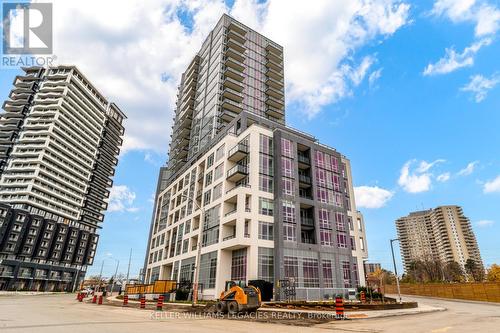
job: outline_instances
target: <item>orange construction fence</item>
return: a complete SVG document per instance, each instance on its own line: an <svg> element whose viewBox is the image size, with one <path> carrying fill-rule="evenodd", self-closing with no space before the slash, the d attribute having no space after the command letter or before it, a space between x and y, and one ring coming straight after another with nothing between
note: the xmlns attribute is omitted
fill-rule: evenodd
<svg viewBox="0 0 500 333"><path fill-rule="evenodd" d="M177 282L174 280L158 280L151 284L144 284L126 285L126 294L130 295L137 294L163 294L168 293L174 291L177 287Z"/></svg>

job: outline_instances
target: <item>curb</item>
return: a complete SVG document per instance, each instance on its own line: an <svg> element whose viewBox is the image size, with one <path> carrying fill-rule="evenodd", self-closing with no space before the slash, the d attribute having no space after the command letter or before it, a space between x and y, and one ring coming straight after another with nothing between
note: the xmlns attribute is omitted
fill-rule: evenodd
<svg viewBox="0 0 500 333"><path fill-rule="evenodd" d="M487 305L500 306L500 303L495 302L481 301L470 300L462 299L457 299L447 298L428 296L416 295L406 294L402 294L402 296L420 298L425 299L438 300L454 302L466 303L477 304Z"/></svg>

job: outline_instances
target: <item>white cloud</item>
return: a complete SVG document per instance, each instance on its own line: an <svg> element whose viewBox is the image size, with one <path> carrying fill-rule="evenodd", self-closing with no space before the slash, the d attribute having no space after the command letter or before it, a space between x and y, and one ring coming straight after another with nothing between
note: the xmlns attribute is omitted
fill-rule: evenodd
<svg viewBox="0 0 500 333"><path fill-rule="evenodd" d="M406 192L413 193L427 192L431 188L433 175L429 170L437 164L446 161L442 159L439 159L432 162L421 161L418 165L417 168L411 169L412 165L416 163L416 160L411 160L405 163L401 170L399 180L398 178L398 183Z"/></svg>
<svg viewBox="0 0 500 333"><path fill-rule="evenodd" d="M475 169L479 162L480 161L475 161L468 163L468 165L464 168L460 170L457 174L459 176L467 176L473 173Z"/></svg>
<svg viewBox="0 0 500 333"><path fill-rule="evenodd" d="M461 53L457 53L453 48L447 48L445 51L445 56L438 61L434 64L428 64L424 70L423 75L428 76L432 75L445 74L452 72L460 68L472 66L474 63L474 57L479 50L484 46L491 44L491 38L486 38L474 43L470 46L465 48Z"/></svg>
<svg viewBox="0 0 500 333"><path fill-rule="evenodd" d="M368 80L370 88L375 87L376 82L378 81L382 74L382 68L380 68L374 71L370 74Z"/></svg>
<svg viewBox="0 0 500 333"><path fill-rule="evenodd" d="M494 179L485 183L483 188L483 192L486 193L500 192L500 175Z"/></svg>
<svg viewBox="0 0 500 333"><path fill-rule="evenodd" d="M393 34L408 21L409 5L398 0L318 0L313 4L301 1L269 1L262 5L257 5L255 1L236 0L234 7L239 8L243 6L245 10L233 9L232 14L244 22L255 22L249 25L284 46L285 68L285 77L287 85L287 104L301 109L307 116L312 117L320 111L322 106L335 102L352 94L352 89L362 82L375 59L372 55L357 61L353 60L356 50L374 40L387 37ZM250 2L254 5L241 5Z"/></svg>
<svg viewBox="0 0 500 333"><path fill-rule="evenodd" d="M437 176L436 180L440 182L445 182L449 180L451 176L449 172L447 172L442 174L441 174Z"/></svg>
<svg viewBox="0 0 500 333"><path fill-rule="evenodd" d="M380 208L384 206L392 197L394 193L390 191L376 186L372 187L368 186L361 186L357 187L354 187L355 198L356 200L356 204L358 208Z"/></svg>
<svg viewBox="0 0 500 333"><path fill-rule="evenodd" d="M494 223L494 221L490 220L480 220L476 222L476 225L479 227L488 227L493 225Z"/></svg>
<svg viewBox="0 0 500 333"><path fill-rule="evenodd" d="M136 196L136 194L132 191L125 185L116 185L111 188L110 192L108 208L108 212L134 212L138 211L138 208L133 206Z"/></svg>
<svg viewBox="0 0 500 333"><path fill-rule="evenodd" d="M489 90L493 89L500 81L500 75L494 74L492 77L488 78L479 74L471 77L470 82L461 88L462 91L469 92L473 93L475 101L479 103L485 99L487 95Z"/></svg>
<svg viewBox="0 0 500 333"><path fill-rule="evenodd" d="M310 116L318 112L321 107L352 94L352 90L365 76L374 58L355 59L355 51L368 43L391 36L408 21L409 5L397 0L326 0L316 1L313 6L309 2L270 0L261 4L255 0L236 0L232 9L226 7L224 0L158 0L154 1L132 0L96 0L78 1L54 0L54 52L60 64L76 64L105 96L114 101L128 116L124 149L153 149L164 154L168 147L177 87L182 73L222 14L228 12L249 26L261 32L285 47L285 70L288 105L295 102ZM178 16L179 11L192 23L192 28L185 27Z"/></svg>
<svg viewBox="0 0 500 333"><path fill-rule="evenodd" d="M495 34L499 28L500 18L500 10L495 6L490 4L486 1L464 0L437 0L434 4L431 14L438 16L442 16L446 17L455 23L464 22L470 22L475 24L475 35L478 37Z"/></svg>

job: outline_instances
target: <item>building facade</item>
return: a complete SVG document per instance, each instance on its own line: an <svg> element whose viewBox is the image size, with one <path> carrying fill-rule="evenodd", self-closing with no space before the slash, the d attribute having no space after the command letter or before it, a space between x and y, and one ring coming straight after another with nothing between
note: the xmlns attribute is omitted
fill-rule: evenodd
<svg viewBox="0 0 500 333"><path fill-rule="evenodd" d="M273 283L276 288L275 299L282 298L281 280L294 282L297 298L323 299L364 283L363 259L368 257L363 216L356 210L349 160L334 149L321 144L312 136L285 126L283 51L281 46L247 27L227 15L223 15L183 74L180 83L167 167L160 171L144 269L145 282L150 283L161 278L194 283L195 266L199 268L199 280L202 298L213 299L222 291L227 280L265 280ZM200 262L196 262L198 248L202 250Z"/></svg>
<svg viewBox="0 0 500 333"><path fill-rule="evenodd" d="M204 154L184 166L164 190L159 193L154 214L146 268L146 283L161 279L173 279L179 281L194 281L197 247L201 246L199 278L203 298L212 299L217 297L227 280L266 280L277 285L279 280L295 280L297 298L323 299L364 283L363 259L367 257L365 230L362 216L356 209L353 192L349 160L332 148L320 144L311 136L248 112L241 112L208 146ZM283 297L277 290L276 298Z"/></svg>
<svg viewBox="0 0 500 333"><path fill-rule="evenodd" d="M379 263L366 263L364 264L365 270L365 274L368 275L373 273L377 271L382 269L381 264Z"/></svg>
<svg viewBox="0 0 500 333"><path fill-rule="evenodd" d="M464 215L461 207L451 205L449 206L440 206L436 208L428 210L413 212L406 216L396 220L396 226L400 242L400 247L404 265L406 272L410 267L411 263L417 260L427 260L440 261L442 264L453 261L457 262L464 269L467 259L472 259L477 264L483 267L482 261L476 239L471 226L470 220Z"/></svg>
<svg viewBox="0 0 500 333"><path fill-rule="evenodd" d="M224 14L215 27L208 35L201 48L182 75L178 91L169 155L168 169L174 174L189 159L194 156L204 147L233 119L243 110L280 123L284 123L284 95L283 48L279 45L228 16Z"/></svg>
<svg viewBox="0 0 500 333"><path fill-rule="evenodd" d="M123 121L125 116L115 104L107 101L81 72L75 66L58 66L49 68L34 67L24 68L24 75L16 76L13 88L3 106L4 112L0 118L0 199L2 214L0 237L0 283L3 289L69 290L85 273L87 265L92 265L98 238L97 231L103 221L108 198L124 132ZM52 280L51 276L65 278Z"/></svg>

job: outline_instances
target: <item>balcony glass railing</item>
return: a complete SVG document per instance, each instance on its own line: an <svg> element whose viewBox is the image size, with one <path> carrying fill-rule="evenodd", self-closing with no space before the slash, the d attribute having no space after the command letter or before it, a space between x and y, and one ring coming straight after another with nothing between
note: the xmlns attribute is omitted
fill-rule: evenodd
<svg viewBox="0 0 500 333"><path fill-rule="evenodd" d="M301 217L301 224L305 225L309 225L310 226L314 225L314 221L313 218L309 217Z"/></svg>
<svg viewBox="0 0 500 333"><path fill-rule="evenodd" d="M228 178L238 173L245 174L245 175L248 174L248 167L243 165L237 165L227 171L227 176Z"/></svg>
<svg viewBox="0 0 500 333"><path fill-rule="evenodd" d="M229 150L228 156L230 157L238 152L247 153L249 152L249 148L248 145L242 143L238 143L238 144Z"/></svg>
<svg viewBox="0 0 500 333"><path fill-rule="evenodd" d="M306 175L299 175L299 181L303 183L310 184L311 184L311 177Z"/></svg>

